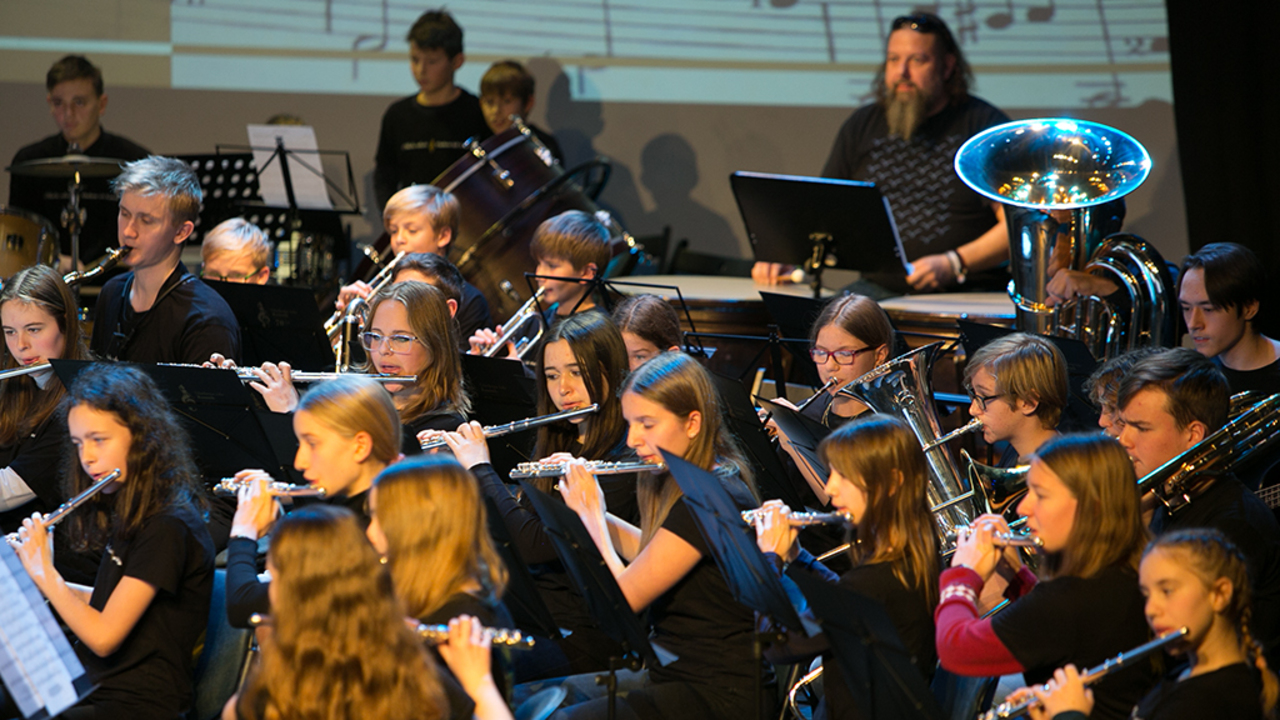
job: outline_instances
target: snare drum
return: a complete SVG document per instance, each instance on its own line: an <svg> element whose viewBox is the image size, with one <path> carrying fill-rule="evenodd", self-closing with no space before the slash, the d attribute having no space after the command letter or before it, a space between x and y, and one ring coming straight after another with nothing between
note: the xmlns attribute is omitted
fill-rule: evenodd
<svg viewBox="0 0 1280 720"><path fill-rule="evenodd" d="M22 269L38 263L52 265L57 261L59 239L56 227L42 216L12 207L0 206L0 278L9 278Z"/></svg>

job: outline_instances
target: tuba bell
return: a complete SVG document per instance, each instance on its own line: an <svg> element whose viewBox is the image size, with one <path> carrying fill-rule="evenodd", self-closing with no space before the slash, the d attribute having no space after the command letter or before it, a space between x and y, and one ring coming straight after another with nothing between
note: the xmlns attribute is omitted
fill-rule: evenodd
<svg viewBox="0 0 1280 720"><path fill-rule="evenodd" d="M981 195L1012 207L1006 211L1012 279L1008 292L1015 305L1019 331L1076 338L1086 343L1095 358L1107 359L1140 346L1169 345L1174 341L1174 315L1170 306L1173 283L1163 259L1152 245L1132 235L1120 234L1114 203L1141 185L1149 175L1152 160L1143 146L1126 133L1098 123L1062 118L1045 118L1017 121L990 128L967 141L956 154L955 169L962 181ZM1112 281L1130 298L1126 309L1095 296L1071 299L1050 308L1046 284L1061 269L1080 270ZM1070 210L1070 221L1060 223L1048 213L1054 210Z"/></svg>

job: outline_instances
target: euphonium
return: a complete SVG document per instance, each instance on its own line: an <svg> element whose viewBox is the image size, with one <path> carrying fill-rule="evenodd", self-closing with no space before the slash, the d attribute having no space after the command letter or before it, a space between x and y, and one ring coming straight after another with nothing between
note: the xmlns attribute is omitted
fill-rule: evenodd
<svg viewBox="0 0 1280 720"><path fill-rule="evenodd" d="M538 304L545 295L546 290L545 286L538 288L537 292L512 315L503 326L503 331L496 341L485 349L482 354L486 357L496 357L509 342L516 338L529 322L537 323L538 328L534 336L517 347L517 356L523 359L523 355L542 337L545 331L545 322L538 310Z"/></svg>
<svg viewBox="0 0 1280 720"><path fill-rule="evenodd" d="M73 511L118 479L121 474L120 469L115 469L98 480L88 488L72 498L63 503L53 511L41 517L47 528L52 528ZM19 536L18 532L12 532L5 536L6 541L12 543L17 541Z"/></svg>
<svg viewBox="0 0 1280 720"><path fill-rule="evenodd" d="M86 270L69 272L63 276L64 283L71 287L77 286L87 280L97 277L113 267L125 256L130 253L133 247L125 246L108 250L105 257L96 265Z"/></svg>
<svg viewBox="0 0 1280 720"><path fill-rule="evenodd" d="M1007 511L1015 509L1027 491L1026 483L1029 466L1023 465L1007 468L1002 468L986 465L976 461L965 450L961 450L961 463L965 468L972 488L978 493L983 505L982 512L1003 515L1012 522Z"/></svg>
<svg viewBox="0 0 1280 720"><path fill-rule="evenodd" d="M597 412L600 406L594 403L588 406L525 419L502 425L486 426L482 428L484 437L491 438L519 432L562 420L566 420ZM444 448L448 446L443 438L421 442L421 447L424 451Z"/></svg>
<svg viewBox="0 0 1280 720"><path fill-rule="evenodd" d="M922 445L922 450L927 451L944 444L955 438L968 433L978 431L983 429L983 424L980 418L973 418L966 424L934 440Z"/></svg>
<svg viewBox="0 0 1280 720"><path fill-rule="evenodd" d="M796 406L796 412L802 412L819 398L828 393L828 391L838 383L838 379L833 377L827 381L812 395L797 405Z"/></svg>
<svg viewBox="0 0 1280 720"><path fill-rule="evenodd" d="M1105 125L1064 118L1043 118L1017 121L993 127L970 138L955 155L955 169L961 180L981 195L1006 205L1012 279L1008 292L1016 307L1018 329L1028 332L1074 337L1086 343L1096 358L1109 358L1136 347L1168 344L1174 339L1174 319L1169 299L1172 280L1156 248L1135 236L1115 234L1120 228L1104 206L1140 187L1150 173L1151 159L1143 146L1125 133ZM1072 299L1050 308L1046 286L1053 274L1062 269L1074 269L1111 280L1131 298L1128 315L1099 297ZM1071 222L1060 224L1047 213L1054 210L1071 210Z"/></svg>
<svg viewBox="0 0 1280 720"><path fill-rule="evenodd" d="M1179 510L1195 498L1195 481L1202 476L1225 472L1232 465L1242 461L1268 447L1280 437L1280 394L1274 394L1252 405L1222 427L1140 479L1138 484L1141 495L1151 492L1172 512Z"/></svg>
<svg viewBox="0 0 1280 720"><path fill-rule="evenodd" d="M661 463L649 463L638 461L611 462L607 461L586 461L583 466L594 475L613 475L637 472L659 472L665 470L665 465ZM569 462L544 461L519 463L510 473L509 477L514 480L519 479L558 477L568 474Z"/></svg>

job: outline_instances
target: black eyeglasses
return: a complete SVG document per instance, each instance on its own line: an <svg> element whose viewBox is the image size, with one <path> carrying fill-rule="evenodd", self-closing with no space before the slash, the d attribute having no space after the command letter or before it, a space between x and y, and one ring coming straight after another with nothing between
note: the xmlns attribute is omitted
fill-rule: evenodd
<svg viewBox="0 0 1280 720"><path fill-rule="evenodd" d="M976 403L980 411L986 412L988 403L993 400L1003 397L1004 393L999 393L987 396L979 395L975 393L974 389L970 386L966 386L966 390L971 402Z"/></svg>
<svg viewBox="0 0 1280 720"><path fill-rule="evenodd" d="M834 358L837 365L851 365L855 362L858 354L875 349L869 346L861 348L850 350L827 351L819 348L811 348L809 352L811 358L815 364L820 365L825 364L829 357Z"/></svg>
<svg viewBox="0 0 1280 720"><path fill-rule="evenodd" d="M922 13L919 13L910 15L900 16L894 19L891 26L891 30L896 30L906 28L924 33L934 33L940 31L944 26L939 18L933 15Z"/></svg>

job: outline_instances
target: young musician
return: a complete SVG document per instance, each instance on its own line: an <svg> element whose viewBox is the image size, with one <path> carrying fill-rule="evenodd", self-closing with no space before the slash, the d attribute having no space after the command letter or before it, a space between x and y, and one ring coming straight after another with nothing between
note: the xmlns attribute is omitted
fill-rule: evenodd
<svg viewBox="0 0 1280 720"><path fill-rule="evenodd" d="M455 460L442 454L399 462L380 473L370 494L371 519L366 533L374 549L385 558L396 592L409 616L429 624L444 624L461 615L471 616L486 627L513 627L511 616L500 600L508 576L487 529L485 507L474 477ZM496 667L502 670L498 688L507 690L505 653L496 652Z"/></svg>
<svg viewBox="0 0 1280 720"><path fill-rule="evenodd" d="M1175 720L1212 717L1252 720L1273 717L1280 683L1263 660L1261 646L1250 632L1251 602L1245 557L1219 531L1209 529L1190 529L1162 535L1149 543L1140 567L1140 584L1146 600L1146 616L1156 636L1185 626L1191 632L1169 651L1188 660L1186 665L1161 682L1138 703L1132 716L1146 720ZM1045 688L1031 688L1044 707L1042 716L1062 720L1084 719L1093 707L1093 692L1084 688L1077 667L1070 665L1057 671Z"/></svg>
<svg viewBox="0 0 1280 720"><path fill-rule="evenodd" d="M882 415L873 415L844 424L819 445L820 456L830 471L827 487L833 508L848 514L854 528L849 549L854 568L839 579L798 544L798 529L790 526L781 501L768 501L769 513L756 527L758 545L780 572L788 564L787 573L811 572L883 604L901 640L925 679L933 676L935 660L933 611L937 604L938 547L933 518L926 495L928 469L918 439L902 420ZM768 657L777 664L784 657L810 656L823 651L823 667L839 667L824 636L808 639L792 633L785 645L776 647ZM829 718L839 719L859 716L847 684L832 673L824 683Z"/></svg>
<svg viewBox="0 0 1280 720"><path fill-rule="evenodd" d="M454 196L431 185L419 184L407 187L395 193L385 204L383 214L384 226L390 238L389 251L391 258L403 251L408 254L429 253L446 258L452 241L458 236L460 206ZM493 323L488 302L480 291L457 275L461 295L454 313L464 340L480 329L490 327ZM341 311L356 296L367 298L373 293L373 288L362 280L341 288L336 306ZM402 280L397 269L395 279Z"/></svg>
<svg viewBox="0 0 1280 720"><path fill-rule="evenodd" d="M1261 263L1250 248L1233 243L1212 243L1185 257L1179 276L1178 297L1186 325L1197 351L1213 359L1224 373L1233 392L1257 390L1267 394L1280 392L1280 341L1263 336L1255 327L1267 279Z"/></svg>
<svg viewBox="0 0 1280 720"><path fill-rule="evenodd" d="M389 393L375 382L358 374L315 385L303 396L293 416L293 427L299 443L294 465L312 486L324 490L327 503L345 505L366 523L369 516L366 502L375 477L399 458L402 438L399 416ZM257 541L279 512L277 503L261 486L272 479L261 470L243 470L234 477L243 484L227 547L227 605L229 622L235 627L248 627L250 614L270 612L268 584L259 582L256 564Z"/></svg>
<svg viewBox="0 0 1280 720"><path fill-rule="evenodd" d="M573 463L561 490L567 504L579 514L634 612L649 608L654 641L680 658L667 665L649 668L645 686L616 699L625 717L742 719L758 712L754 687L759 668L753 658L754 617L752 611L734 601L675 480L666 472L641 474L638 486L641 522L638 527L609 515L602 490L582 464ZM628 424L628 443L643 462L661 462L661 448L707 470L715 472L742 510L758 504L744 457L723 422L721 407L708 374L695 360L681 353L666 353L652 360L630 375L621 389L622 412ZM599 698L562 710L566 718L604 718L607 714L608 698ZM769 713L772 704L766 696L764 712Z"/></svg>
<svg viewBox="0 0 1280 720"><path fill-rule="evenodd" d="M1014 548L1000 548L992 534L1009 532L1008 525L997 514L978 517L970 534L961 534L950 568L941 575L939 605L935 613L937 650L942 667L959 675L986 676L1022 673L1028 683L1041 683L1066 662L1089 667L1148 640L1135 574L1145 538L1132 468L1122 448L1111 438L1095 434L1062 436L1045 444L1033 454L1027 479L1028 492L1018 507L1032 535L1042 542L1039 580L1023 565ZM1097 688L1096 718L1123 718L1150 682L1147 666L1135 666L1118 672ZM1013 602L994 615L983 620L976 605L985 585L999 571L1011 578L1006 595Z"/></svg>
<svg viewBox="0 0 1280 720"><path fill-rule="evenodd" d="M410 185L431 182L463 155L466 141L472 138L484 141L490 134L477 98L453 83L455 74L465 61L463 50L463 31L447 11L431 10L422 14L414 23L407 35L410 63L419 91L390 105L383 116L378 142L374 175L375 194L380 205L384 205L396 190Z"/></svg>
<svg viewBox="0 0 1280 720"><path fill-rule="evenodd" d="M364 538L359 518L342 507L311 506L285 516L274 530L267 563L274 581L271 586L272 605L283 609L270 617L270 630L261 639L261 659L242 690L224 706L223 720L253 720L276 717L427 719L470 718L474 708L478 717L510 717L507 713L491 714L495 705L505 710L488 673L486 653L477 657L480 667L457 672L481 700L473 703L452 683L441 677L438 665L406 623L403 603L395 596L391 575ZM444 657L453 659L455 654L442 647Z"/></svg>
<svg viewBox="0 0 1280 720"><path fill-rule="evenodd" d="M1157 347L1143 347L1121 354L1099 365L1084 383L1083 390L1099 413L1098 425L1102 428L1103 432L1113 437L1118 437L1122 428L1119 416L1118 400L1119 388L1125 376L1139 360L1165 349Z"/></svg>
<svg viewBox="0 0 1280 720"><path fill-rule="evenodd" d="M543 160L548 162L553 161L563 165L564 160L560 147L553 135L530 122L527 117L534 107L535 95L535 79L521 64L513 60L502 60L492 64L481 78L479 99L488 127L495 135L506 131L513 126L513 116L520 119L551 155Z"/></svg>
<svg viewBox="0 0 1280 720"><path fill-rule="evenodd" d="M100 357L137 362L202 363L214 353L237 359L240 347L239 326L230 308L218 293L187 271L180 259L183 242L192 234L201 208L202 192L196 173L182 160L153 156L127 164L111 184L119 199L118 237L121 247L131 249L120 262L131 271L107 281L97 302L91 349Z"/></svg>
<svg viewBox="0 0 1280 720"><path fill-rule="evenodd" d="M612 316L621 333L627 352L629 370L633 371L645 362L663 352L680 350L681 334L679 317L669 303L656 295L641 294L628 297L616 306Z"/></svg>
<svg viewBox="0 0 1280 720"><path fill-rule="evenodd" d="M1065 358L1053 343L1041 337L1022 333L1015 333L990 342L975 352L965 368L964 384L971 398L970 414L983 422L983 438L988 443L1009 442L1010 448L999 463L1003 468L1018 464L1044 443L1057 436L1057 426L1068 400L1068 384Z"/></svg>
<svg viewBox="0 0 1280 720"><path fill-rule="evenodd" d="M548 309L543 318L550 328L570 315L595 309L596 303L588 282L604 271L610 260L609 234L603 224L590 214L577 210L569 210L545 221L536 229L529 252L537 263L536 274L542 276L537 281L539 287L546 290L540 305ZM483 330L473 335L470 339L473 354L478 354L498 339L502 329L500 325L496 330ZM508 357L514 355L514 346L509 349Z"/></svg>
<svg viewBox="0 0 1280 720"><path fill-rule="evenodd" d="M539 393L538 414L543 415L599 404L598 412L539 427L532 457L564 459L574 457L604 461L635 461L634 453L625 445L626 427L617 393L627 375L626 356L621 336L609 318L599 313L584 313L570 317L550 332L538 358ZM534 648L545 677L607 669L609 656L617 654L618 646L603 633L585 607L582 596L560 562L542 524L529 505L517 498L490 464L488 448L478 424L472 423L444 436L457 459L474 473L484 493L495 502L522 559L533 567L539 591L558 626L572 631L556 643L564 657L548 656L542 649ZM600 480L610 512L634 523L638 518L635 474L601 476ZM552 492L557 479L543 478L529 481L545 492Z"/></svg>
<svg viewBox="0 0 1280 720"><path fill-rule="evenodd" d="M264 285L270 281L272 262L272 248L263 231L255 225L241 218L231 218L220 223L207 233L201 244L202 265L200 277L205 280Z"/></svg>
<svg viewBox="0 0 1280 720"><path fill-rule="evenodd" d="M31 578L76 638L76 652L97 689L65 718L179 718L192 706L193 655L208 620L214 569L214 547L202 517L204 500L185 432L154 383L137 369L122 365L97 364L84 369L69 388L63 405L70 441L65 449L68 490L75 495L117 469L121 476L67 518L63 529L77 549L98 548L104 552L93 588L69 584L54 567L48 530L38 514L25 521L15 547Z"/></svg>
<svg viewBox="0 0 1280 720"><path fill-rule="evenodd" d="M431 253L416 253L408 253L397 265L392 282L415 280L434 285L444 294L459 334L459 349L464 352L469 349L468 339L475 331L493 325L487 303L475 288L467 283L458 269L442 255ZM483 313L471 312L459 319L459 310L464 302L473 297L471 292L483 302ZM464 328L462 321L468 323Z"/></svg>
<svg viewBox="0 0 1280 720"><path fill-rule="evenodd" d="M1190 349L1176 347L1145 358L1134 365L1120 386L1118 402L1122 427L1118 440L1130 457L1138 478L1145 477L1226 424L1230 403L1227 382L1213 361ZM1157 534L1176 529L1211 527L1220 530L1247 557L1257 611L1253 631L1270 654L1280 648L1280 526L1271 510L1230 471L1209 475L1204 473L1191 479L1187 486L1174 494L1174 500L1185 494L1191 501L1174 512L1150 494L1143 501L1155 509L1150 519L1150 530Z"/></svg>
<svg viewBox="0 0 1280 720"><path fill-rule="evenodd" d="M66 390L51 368L36 373L9 379L0 384L0 532L9 533L33 512L50 512L64 499L58 469L66 432L65 424L54 413ZM58 359L89 360L72 292L51 267L36 265L18 272L5 283L0 295L0 316L5 342L0 371L9 371Z"/></svg>

